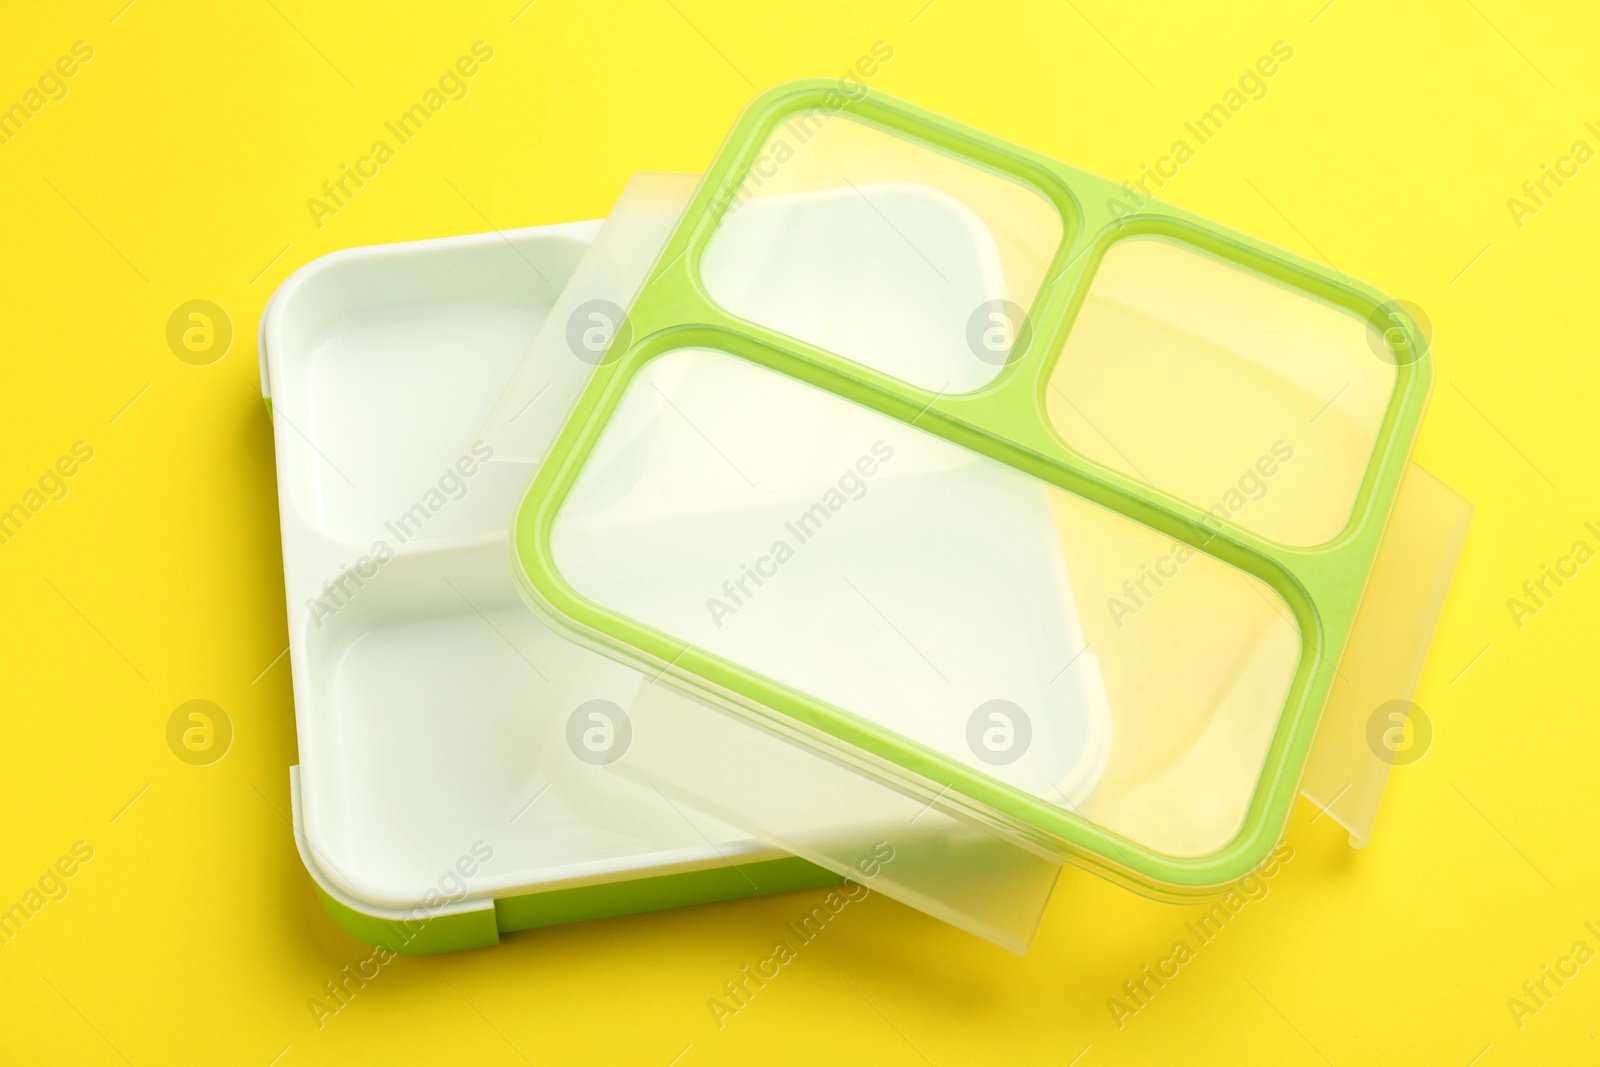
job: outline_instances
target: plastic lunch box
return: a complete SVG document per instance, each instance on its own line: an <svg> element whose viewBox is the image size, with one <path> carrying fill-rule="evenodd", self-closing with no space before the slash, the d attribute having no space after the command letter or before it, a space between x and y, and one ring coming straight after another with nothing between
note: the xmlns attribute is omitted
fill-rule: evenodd
<svg viewBox="0 0 1600 1067"><path fill-rule="evenodd" d="M1304 261L893 100L804 82L765 94L746 112L705 180L640 175L600 231L593 223L336 254L286 281L263 320L263 359L277 436L301 765L295 780L296 838L326 904L352 933L413 952L492 942L499 930L850 878L1021 952L1065 859L1170 899L1208 895L1249 870L1277 840L1297 787L1364 842L1389 768L1365 740L1372 709L1414 692L1470 509L1408 459L1431 366L1413 322L1368 288Z"/></svg>

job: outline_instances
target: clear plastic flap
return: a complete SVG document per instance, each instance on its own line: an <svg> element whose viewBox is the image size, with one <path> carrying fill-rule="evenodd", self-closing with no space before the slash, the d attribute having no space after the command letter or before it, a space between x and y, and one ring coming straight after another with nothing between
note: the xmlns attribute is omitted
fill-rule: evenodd
<svg viewBox="0 0 1600 1067"><path fill-rule="evenodd" d="M639 173L632 178L562 292L484 422L479 437L493 449L492 463L535 466L544 458L574 400L615 340L626 344L630 331L625 308L633 301L700 179L697 174ZM558 409L553 418L548 408Z"/></svg>
<svg viewBox="0 0 1600 1067"><path fill-rule="evenodd" d="M658 199L627 226L627 196L559 304L527 362L624 362L585 396L584 419L563 434L561 494L523 508L522 566L538 556L529 602L556 622L654 676L633 704L629 752L612 766L678 800L1016 951L1026 948L1064 857L1149 890L1194 896L1237 875L1265 833L1263 789L1271 775L1301 774L1285 724L1313 674L1336 671L1346 631L1329 646L1304 626L1314 610L1285 566L1388 514L1370 491L1403 374L1373 322L1215 242L1113 227L1069 260L1086 224L1068 201L951 149L821 110L769 128L740 184L717 191L720 213L690 222L699 251L680 284L667 264L652 275L682 318L650 335L626 314L678 215ZM550 441L511 445L516 409L536 400L551 371L529 365L499 404L486 433L500 455L536 460ZM1116 491L1077 492L1037 473L1032 455L1056 452L1099 467ZM1045 340L1034 332L1040 306L1074 309L1070 328ZM1414 551L1438 555L1442 542L1422 537ZM1072 263L1089 263L1069 292Z"/></svg>
<svg viewBox="0 0 1600 1067"><path fill-rule="evenodd" d="M1302 794L1350 832L1350 845L1361 848L1369 841L1391 768L1419 760L1429 748L1432 727L1426 711L1413 702L1473 512L1471 505L1415 462L1407 470L1327 705L1301 786Z"/></svg>
<svg viewBox="0 0 1600 1067"><path fill-rule="evenodd" d="M645 678L630 699L618 702L599 692L583 727L593 734L594 765L657 792L690 820L721 812L742 830L1018 953L1026 949L1060 869L1060 860L965 821L940 805L937 786L920 796L884 784L773 733L755 730L706 701L674 691L659 678ZM545 406L567 407L614 340L629 329L625 313L694 189L697 176L641 173L631 181L486 420L480 436L493 447L493 463L537 468L555 434ZM679 438L665 444L642 439L625 463L680 462L685 432L694 439L689 462L705 459L705 444L686 423L679 423ZM1104 737L1074 740L1084 770L1056 768L1054 774L1078 797L1104 754ZM712 507L719 481L706 481L691 469L687 492L674 505L690 516ZM1025 506L1038 537L1053 539L1049 505L1038 493ZM605 532L577 533L576 555L600 560ZM627 584L646 575L637 566L610 567L608 575ZM659 574L690 573L656 555L650 564ZM1065 642L1070 620L1058 616L1049 638ZM662 411L672 412L667 394L653 394ZM633 532L648 535L653 510ZM824 441L827 427L817 426L811 440ZM820 520L800 516L803 526Z"/></svg>

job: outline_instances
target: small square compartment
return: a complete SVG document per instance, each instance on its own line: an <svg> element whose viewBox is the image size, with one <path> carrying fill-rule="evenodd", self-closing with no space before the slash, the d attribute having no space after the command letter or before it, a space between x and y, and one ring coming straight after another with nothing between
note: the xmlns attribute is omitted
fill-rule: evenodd
<svg viewBox="0 0 1600 1067"><path fill-rule="evenodd" d="M1036 188L861 121L818 107L789 115L770 133L737 186L717 191L724 211L699 264L700 279L710 297L728 312L932 393L959 394L983 388L1023 352L1032 333L1027 314L1069 227L1055 204Z"/></svg>
<svg viewBox="0 0 1600 1067"><path fill-rule="evenodd" d="M1314 546L1334 540L1348 523L1396 384L1396 363L1380 335L1363 317L1169 236L1143 235L1116 240L1106 248L1046 385L1045 402L1050 422L1068 445L1090 459L1151 485L1270 540L1289 546Z"/></svg>

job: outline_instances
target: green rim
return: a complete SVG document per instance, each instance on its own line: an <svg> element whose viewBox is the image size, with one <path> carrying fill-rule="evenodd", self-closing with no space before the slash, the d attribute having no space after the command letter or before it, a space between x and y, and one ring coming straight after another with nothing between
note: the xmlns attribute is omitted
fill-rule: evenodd
<svg viewBox="0 0 1600 1067"><path fill-rule="evenodd" d="M838 884L843 878L797 857L782 857L736 866L728 865L608 883L572 887L498 899L476 911L428 916L419 909L415 919L394 919L364 913L337 899L313 879L313 886L326 911L343 930L365 943L401 955L428 955L496 945L502 933Z"/></svg>
<svg viewBox="0 0 1600 1067"><path fill-rule="evenodd" d="M1265 856L1282 832L1427 401L1433 369L1414 322L1397 319L1418 357L1397 364L1396 383L1346 528L1333 540L1311 548L1280 545L1076 453L1053 428L1043 407L1047 381L1101 258L1116 240L1151 235L1175 240L1366 318L1393 306L1384 293L1300 257L1153 200L1131 215L1113 205L1125 188L875 92L846 95L833 82L812 80L781 86L758 97L744 112L700 186L628 316L633 330L625 352L607 352L524 498L514 522L513 551L524 592L537 610L583 640L756 720L787 729L798 723L818 746L863 751L910 789L944 793L971 817L1125 882L1180 896L1239 878ZM1291 689L1241 828L1225 847L1200 857L1168 856L1101 829L1083 818L865 721L581 597L557 571L549 544L554 521L629 384L642 367L663 352L689 346L713 348L808 383L966 447L1162 532L1253 575L1277 592L1300 629L1302 648ZM1063 218L1063 242L1029 310L1034 336L990 384L970 394L938 396L726 313L712 301L699 281L698 264L735 191L774 128L795 113L824 107L1018 181L1052 202Z"/></svg>

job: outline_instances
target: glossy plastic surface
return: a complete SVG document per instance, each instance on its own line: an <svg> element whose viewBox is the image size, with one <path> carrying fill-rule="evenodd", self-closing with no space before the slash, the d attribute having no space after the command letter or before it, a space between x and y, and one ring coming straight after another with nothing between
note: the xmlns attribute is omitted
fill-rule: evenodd
<svg viewBox="0 0 1600 1067"><path fill-rule="evenodd" d="M647 681L640 673L566 641L523 609L506 566L508 520L533 467L500 464L476 429L526 352L602 225L583 223L338 252L298 271L274 296L263 319L263 385L273 412L300 763L295 779L295 816L305 859L323 891L353 913L438 922L537 894L561 892L561 914L583 915L589 889L604 899L589 914L627 911L628 885L638 885L637 908L738 894L743 877L731 888L712 878L659 888L661 878L783 861L780 850L579 757L594 722L573 716L593 701L626 708ZM581 365L550 388L516 426L551 438L592 367ZM687 196L693 180L660 175L652 180Z"/></svg>
<svg viewBox="0 0 1600 1067"><path fill-rule="evenodd" d="M742 118L677 228L525 500L513 535L528 594L547 617L673 688L1023 849L1078 862L1153 893L1193 896L1243 873L1277 841L1360 602L1427 395L1430 365L1411 324L1368 287L1160 204L1129 211L1116 186L896 102L804 83L767 93ZM738 811L741 799L720 775L691 784L706 810ZM1026 943L1029 918L1020 915L1003 940ZM1093 427L1092 411L1120 419L1116 433Z"/></svg>

